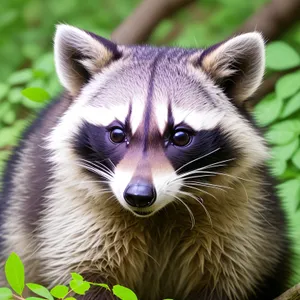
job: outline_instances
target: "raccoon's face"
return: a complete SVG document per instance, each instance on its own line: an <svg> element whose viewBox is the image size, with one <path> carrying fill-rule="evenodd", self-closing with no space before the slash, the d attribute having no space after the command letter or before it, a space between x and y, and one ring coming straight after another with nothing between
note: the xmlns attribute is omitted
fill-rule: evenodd
<svg viewBox="0 0 300 300"><path fill-rule="evenodd" d="M209 188L214 177L234 178L261 164L266 159L266 151L263 141L250 124L241 114L243 101L255 91L262 79L264 67L264 45L261 36L257 33L244 34L205 50L170 48L155 48L144 46L125 47L117 45L93 34L65 25L59 25L55 40L55 56L58 75L63 85L74 98L74 102L64 116L52 135L52 149L57 150L57 156L65 154L64 164L75 174L73 180L80 182L79 172L87 171L86 176L100 185L104 182L109 188L122 206L139 216L150 216L172 202L197 201L207 193L213 193ZM95 197L101 197L101 192L90 192Z"/></svg>

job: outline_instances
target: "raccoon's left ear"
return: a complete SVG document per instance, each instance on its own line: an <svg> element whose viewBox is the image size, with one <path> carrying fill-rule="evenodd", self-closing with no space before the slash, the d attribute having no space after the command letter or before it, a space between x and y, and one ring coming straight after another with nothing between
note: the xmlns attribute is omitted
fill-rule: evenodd
<svg viewBox="0 0 300 300"><path fill-rule="evenodd" d="M69 91L72 96L76 95L83 85L96 73L101 71L113 61L121 57L121 54L118 50L118 46L112 42L94 34L69 25L58 25L54 40L55 65L58 76L63 86Z"/></svg>
<svg viewBox="0 0 300 300"><path fill-rule="evenodd" d="M256 91L261 83L264 73L265 63L264 42L261 34L255 32L240 35L224 42L213 46L203 51L198 59L194 60L194 65L200 66L219 86L221 86L227 96L239 105Z"/></svg>

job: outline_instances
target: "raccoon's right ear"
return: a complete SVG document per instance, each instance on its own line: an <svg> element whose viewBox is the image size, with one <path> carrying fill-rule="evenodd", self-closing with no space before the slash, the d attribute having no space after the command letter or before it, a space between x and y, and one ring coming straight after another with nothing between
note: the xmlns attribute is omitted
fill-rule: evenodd
<svg viewBox="0 0 300 300"><path fill-rule="evenodd" d="M84 84L88 82L91 77L96 73L100 71L107 66L113 61L121 57L121 53L118 50L118 46L112 42L92 33L84 31L72 26L66 25L58 25L54 40L55 65L58 76L63 86L69 91L71 95L76 95Z"/></svg>

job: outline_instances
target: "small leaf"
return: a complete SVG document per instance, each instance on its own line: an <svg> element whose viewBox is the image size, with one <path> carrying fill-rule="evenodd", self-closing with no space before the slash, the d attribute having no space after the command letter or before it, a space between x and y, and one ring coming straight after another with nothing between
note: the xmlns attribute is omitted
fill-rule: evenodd
<svg viewBox="0 0 300 300"><path fill-rule="evenodd" d="M8 79L8 83L12 85L17 85L26 83L32 79L33 75L32 70L30 69L23 69L21 70L16 72L11 75Z"/></svg>
<svg viewBox="0 0 300 300"><path fill-rule="evenodd" d="M298 66L300 63L300 58L298 53L286 43L281 41L277 41L271 43L267 45L266 50L266 67L275 70L284 70L292 68Z"/></svg>
<svg viewBox="0 0 300 300"><path fill-rule="evenodd" d="M72 297L68 297L63 300L76 300L76 298Z"/></svg>
<svg viewBox="0 0 300 300"><path fill-rule="evenodd" d="M0 100L4 98L7 94L9 90L9 85L2 83L0 83Z"/></svg>
<svg viewBox="0 0 300 300"><path fill-rule="evenodd" d="M275 124L270 127L273 130L283 131L296 133L297 135L300 134L300 120L296 119L290 119L288 120L282 121Z"/></svg>
<svg viewBox="0 0 300 300"><path fill-rule="evenodd" d="M279 185L279 194L283 200L283 205L287 208L289 215L293 215L295 212L297 208L299 202L300 188L300 180L298 179L293 179L285 182Z"/></svg>
<svg viewBox="0 0 300 300"><path fill-rule="evenodd" d="M3 123L8 124L6 125L11 125L15 122L16 118L16 112L13 110L8 111L5 115L4 115L2 119Z"/></svg>
<svg viewBox="0 0 300 300"><path fill-rule="evenodd" d="M265 126L271 123L277 119L281 111L281 110L283 103L282 99L276 97L274 93L267 95L264 99L257 104L254 111L255 118L260 126Z"/></svg>
<svg viewBox="0 0 300 300"><path fill-rule="evenodd" d="M35 297L27 297L26 300L45 300L45 298Z"/></svg>
<svg viewBox="0 0 300 300"><path fill-rule="evenodd" d="M52 295L53 296L57 298L63 298L68 294L69 290L70 289L66 286L62 285L58 285L54 287L53 287L50 292Z"/></svg>
<svg viewBox="0 0 300 300"><path fill-rule="evenodd" d="M274 129L270 129L266 134L266 138L269 143L279 145L284 145L292 141L293 140L297 137L297 134L295 132L278 130Z"/></svg>
<svg viewBox="0 0 300 300"><path fill-rule="evenodd" d="M39 87L31 87L29 88L23 89L21 93L26 97L31 100L37 102L42 103L48 100L50 97L49 93L43 89Z"/></svg>
<svg viewBox="0 0 300 300"><path fill-rule="evenodd" d="M274 159L279 160L286 160L290 159L297 149L299 145L299 141L298 138L285 145L281 146L277 146L273 147L272 151Z"/></svg>
<svg viewBox="0 0 300 300"><path fill-rule="evenodd" d="M49 300L53 300L53 298L48 289L41 285L33 283L29 283L25 285L30 289L30 290L36 294L45 298Z"/></svg>
<svg viewBox="0 0 300 300"><path fill-rule="evenodd" d="M0 300L8 300L12 299L12 295L13 295L11 290L8 288L0 288Z"/></svg>
<svg viewBox="0 0 300 300"><path fill-rule="evenodd" d="M285 75L278 80L275 86L276 95L280 98L284 99L288 98L292 96L299 90L300 90L300 71L298 71L293 73Z"/></svg>
<svg viewBox="0 0 300 300"><path fill-rule="evenodd" d="M80 274L73 272L72 274L71 272L72 279L77 280L84 280L82 276Z"/></svg>
<svg viewBox="0 0 300 300"><path fill-rule="evenodd" d="M290 99L289 99L284 108L281 115L281 118L285 118L296 112L296 111L300 110L300 92L299 92L295 95ZM299 81L300 84L300 80L300 77L299 80ZM299 83L299 85L299 89L300 87Z"/></svg>
<svg viewBox="0 0 300 300"><path fill-rule="evenodd" d="M271 171L274 176L278 176L282 175L285 171L287 167L287 162L284 160L276 158L270 161L271 165Z"/></svg>
<svg viewBox="0 0 300 300"><path fill-rule="evenodd" d="M13 252L8 258L5 265L5 272L6 278L8 282L12 288L20 297L24 289L25 281L24 266L21 260L17 254Z"/></svg>
<svg viewBox="0 0 300 300"><path fill-rule="evenodd" d="M113 289L113 294L120 298L122 300L138 300L138 299L135 293L131 290L130 289L120 285L114 285L112 291Z"/></svg>
<svg viewBox="0 0 300 300"><path fill-rule="evenodd" d="M299 169L300 169L300 149L298 149L293 156L292 159L293 164Z"/></svg>
<svg viewBox="0 0 300 300"><path fill-rule="evenodd" d="M74 279L70 281L70 286L73 291L78 294L83 295L90 289L90 284L88 282L80 280L74 280Z"/></svg>

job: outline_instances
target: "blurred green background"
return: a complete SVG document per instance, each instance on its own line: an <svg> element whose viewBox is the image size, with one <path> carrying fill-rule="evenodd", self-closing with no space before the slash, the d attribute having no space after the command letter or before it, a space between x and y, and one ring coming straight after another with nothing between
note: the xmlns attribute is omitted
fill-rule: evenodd
<svg viewBox="0 0 300 300"><path fill-rule="evenodd" d="M53 63L52 40L56 23L67 23L91 31L108 38L116 27L131 14L140 1L136 0L91 0L87 1L71 0L5 0L1 2L0 23L0 169L3 169L4 164L12 148L17 142L22 131L38 110L59 93L61 89L56 76ZM280 182L279 191L294 229L290 231L296 241L300 241L300 210L298 209L300 201L300 149L299 145L300 125L300 22L298 21L280 36L280 41L270 43L267 47L267 78L282 71L289 73L279 78L272 91L259 102L253 111L260 126L267 127L266 136L272 146L273 158L270 162L273 172ZM264 0L243 1L239 0L203 0L194 2L171 17L162 21L151 35L149 43L159 45L164 44L188 47L204 47L226 38L236 32L242 24L268 1ZM294 267L300 271L300 264ZM296 247L300 255L299 243Z"/></svg>

